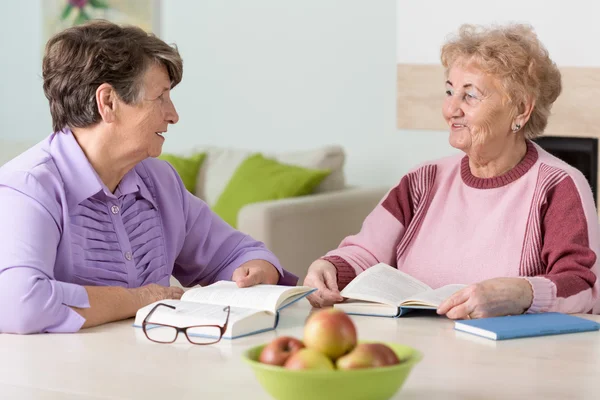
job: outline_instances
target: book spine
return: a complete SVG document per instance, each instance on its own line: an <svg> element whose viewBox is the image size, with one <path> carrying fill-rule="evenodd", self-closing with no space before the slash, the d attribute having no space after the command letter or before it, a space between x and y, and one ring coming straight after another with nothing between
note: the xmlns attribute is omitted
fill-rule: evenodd
<svg viewBox="0 0 600 400"><path fill-rule="evenodd" d="M550 329L535 331L525 331L511 334L509 333L498 335L498 340L526 337L544 336L562 334L577 333L589 331L599 329L573 328L569 328L567 329Z"/></svg>

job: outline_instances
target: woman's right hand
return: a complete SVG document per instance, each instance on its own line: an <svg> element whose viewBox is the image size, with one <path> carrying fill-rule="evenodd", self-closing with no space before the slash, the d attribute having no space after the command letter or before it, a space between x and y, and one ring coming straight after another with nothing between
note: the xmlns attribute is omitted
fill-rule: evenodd
<svg viewBox="0 0 600 400"><path fill-rule="evenodd" d="M342 302L343 298L340 294L337 284L337 270L333 264L325 260L320 259L313 262L309 268L306 277L304 281L304 285L319 289L307 297L312 306L318 308L332 306L333 304Z"/></svg>
<svg viewBox="0 0 600 400"><path fill-rule="evenodd" d="M70 307L84 318L83 328L93 327L103 324L128 318L135 316L138 309L157 301L168 299L180 299L183 293L182 289L178 287L166 287L155 284L151 284L137 288L133 288L129 289L115 286L83 286L87 291L90 307L84 308Z"/></svg>
<svg viewBox="0 0 600 400"><path fill-rule="evenodd" d="M166 287L156 284L150 284L135 289L131 289L138 303L140 308L157 301L169 299L180 299L184 292L182 288L174 286L170 287Z"/></svg>

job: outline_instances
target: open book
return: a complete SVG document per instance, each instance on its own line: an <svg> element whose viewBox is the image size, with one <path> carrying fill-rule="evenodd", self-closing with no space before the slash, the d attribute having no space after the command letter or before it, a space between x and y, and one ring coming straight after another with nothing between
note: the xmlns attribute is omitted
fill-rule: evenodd
<svg viewBox="0 0 600 400"><path fill-rule="evenodd" d="M430 309L435 310L442 302L453 294L466 286L461 284L447 285L437 289L433 289L419 280L384 263L379 263L362 272L341 291L341 295L349 300L333 306L351 314L396 317L401 316L411 309Z"/></svg>
<svg viewBox="0 0 600 400"><path fill-rule="evenodd" d="M316 289L302 286L294 287L274 285L258 285L246 288L239 288L235 282L227 281L220 281L208 286L190 289L185 292L180 300L165 300L156 302L137 310L134 326L140 328L145 318L158 302L174 306L175 310L165 307L158 307L150 318L150 322L166 324L180 327L215 324L223 326L227 314L223 311L225 306L230 306L230 314L228 326L222 339L233 339L275 329L279 320L279 311L293 303L308 295Z"/></svg>

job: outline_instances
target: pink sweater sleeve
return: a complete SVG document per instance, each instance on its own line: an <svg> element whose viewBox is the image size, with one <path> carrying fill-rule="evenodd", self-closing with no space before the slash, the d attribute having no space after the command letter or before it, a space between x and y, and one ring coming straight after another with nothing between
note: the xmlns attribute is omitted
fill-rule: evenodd
<svg viewBox="0 0 600 400"><path fill-rule="evenodd" d="M398 185L392 189L366 218L363 223L361 229L357 234L346 237L336 249L327 253L322 259L329 261L336 266L338 286L341 291L357 274L378 263L382 262L394 266L396 265L396 248L412 216L412 212L408 178L404 177Z"/></svg>
<svg viewBox="0 0 600 400"><path fill-rule="evenodd" d="M541 312L554 311L568 313L583 313L590 312L598 298L598 262L597 253L599 249L598 236L598 222L590 192L588 198L582 199L572 177L567 177L548 192L547 205L541 209L542 223L541 230L542 246L541 257L546 268L545 275L526 278L532 286L534 293L533 302L528 312Z"/></svg>

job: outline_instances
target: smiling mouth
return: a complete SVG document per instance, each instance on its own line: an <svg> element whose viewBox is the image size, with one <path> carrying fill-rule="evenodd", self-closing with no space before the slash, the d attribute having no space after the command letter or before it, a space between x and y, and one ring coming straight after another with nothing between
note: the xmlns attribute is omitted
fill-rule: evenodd
<svg viewBox="0 0 600 400"><path fill-rule="evenodd" d="M454 123L450 126L454 129L459 129L464 128L467 126L463 124L458 124Z"/></svg>
<svg viewBox="0 0 600 400"><path fill-rule="evenodd" d="M155 132L155 134L164 139L164 133L167 133L165 132Z"/></svg>

